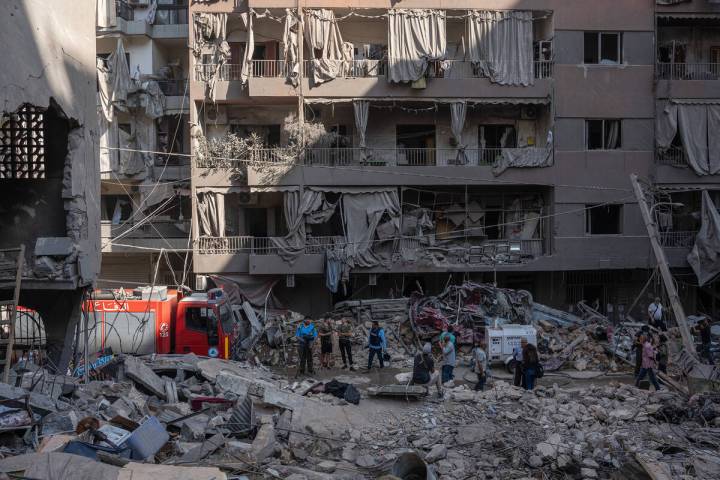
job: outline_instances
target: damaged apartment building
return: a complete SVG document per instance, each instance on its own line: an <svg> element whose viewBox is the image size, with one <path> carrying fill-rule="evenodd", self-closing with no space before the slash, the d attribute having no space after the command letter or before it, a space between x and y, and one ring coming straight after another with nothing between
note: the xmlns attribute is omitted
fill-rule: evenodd
<svg viewBox="0 0 720 480"><path fill-rule="evenodd" d="M339 300L410 295L416 291L436 294L452 281L484 281L531 291L538 302L565 307L583 299L607 314L622 313L642 290L649 296L662 290L658 282L643 290L656 264L630 179L632 173L650 181L660 203L653 211L661 223L661 240L673 269L688 282L678 285L689 310L717 311L717 291L699 288L687 259L701 225L702 189L717 201L720 144L712 132L720 118L720 4L709 0L568 2L556 0L472 2L402 2L375 2L353 9L341 2L307 0L293 5L267 0L212 0L191 2L189 9L190 139L193 157L191 186L194 271L200 286L234 281L257 305L281 303L297 311L321 315Z"/></svg>
<svg viewBox="0 0 720 480"><path fill-rule="evenodd" d="M93 44L94 26L86 14L95 7L92 0L27 1L8 0L0 3L0 17L3 21L0 37L5 59L0 74L0 226L0 317L4 350L8 348L9 323L15 303L14 292L19 291L19 304L36 312L35 320L43 323L34 332L43 331L51 363L63 372L69 360L69 349L63 350L63 345L72 345L73 327L81 317L81 302L85 292L95 281L99 267L99 179L95 141L98 133L95 103L95 64ZM16 335L15 349L22 350L26 341L32 339Z"/></svg>
<svg viewBox="0 0 720 480"><path fill-rule="evenodd" d="M98 114L100 129L101 227L102 266L99 285L110 287L142 283L181 284L190 265L189 244L191 214L189 194L189 98L187 41L188 33L188 0L97 0L97 38Z"/></svg>

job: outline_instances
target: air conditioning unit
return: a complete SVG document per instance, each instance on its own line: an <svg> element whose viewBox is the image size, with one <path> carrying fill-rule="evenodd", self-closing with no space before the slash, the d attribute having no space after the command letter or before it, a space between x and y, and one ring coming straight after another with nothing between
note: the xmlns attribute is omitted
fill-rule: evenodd
<svg viewBox="0 0 720 480"><path fill-rule="evenodd" d="M204 108L205 116L205 122L212 124L227 124L227 110L226 106L222 105L214 105L206 104Z"/></svg>
<svg viewBox="0 0 720 480"><path fill-rule="evenodd" d="M526 105L528 106L523 106L521 110L521 119L524 120L533 120L537 119L537 107L534 105Z"/></svg>
<svg viewBox="0 0 720 480"><path fill-rule="evenodd" d="M258 203L258 194L249 192L242 192L238 194L238 203L241 205L254 205Z"/></svg>

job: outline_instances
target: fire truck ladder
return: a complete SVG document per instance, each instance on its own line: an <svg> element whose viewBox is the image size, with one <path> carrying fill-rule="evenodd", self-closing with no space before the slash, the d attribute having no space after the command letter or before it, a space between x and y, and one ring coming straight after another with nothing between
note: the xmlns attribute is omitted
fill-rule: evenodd
<svg viewBox="0 0 720 480"><path fill-rule="evenodd" d="M8 383L12 357L15 340L15 324L21 288L22 273L24 264L25 245L21 245L18 249L8 249L0 250L0 255L8 259L13 253L17 254L15 265L16 269L15 274L15 284L13 298L10 300L0 300L0 328L3 332L2 338L0 338L0 364L4 369L2 379L3 383Z"/></svg>

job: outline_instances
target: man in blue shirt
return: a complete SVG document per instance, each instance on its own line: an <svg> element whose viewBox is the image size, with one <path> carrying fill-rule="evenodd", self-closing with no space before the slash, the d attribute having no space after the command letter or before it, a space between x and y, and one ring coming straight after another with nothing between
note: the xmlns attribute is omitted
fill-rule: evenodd
<svg viewBox="0 0 720 480"><path fill-rule="evenodd" d="M367 369L370 370L372 366L374 358L377 355L379 359L380 368L384 368L384 363L383 354L387 346L384 331L379 325L379 322L373 320L371 331L370 329L368 344L369 352L368 365Z"/></svg>
<svg viewBox="0 0 720 480"><path fill-rule="evenodd" d="M299 325L296 331L296 336L298 343L298 350L299 364L297 374L297 376L302 375L305 373L307 366L307 371L310 375L314 374L312 356L312 345L318 334L318 333L310 318L311 317L305 317L302 324Z"/></svg>

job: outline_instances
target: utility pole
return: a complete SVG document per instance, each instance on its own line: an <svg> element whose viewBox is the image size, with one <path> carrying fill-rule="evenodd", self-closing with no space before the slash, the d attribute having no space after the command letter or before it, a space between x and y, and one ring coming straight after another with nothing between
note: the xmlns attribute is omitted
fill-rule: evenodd
<svg viewBox="0 0 720 480"><path fill-rule="evenodd" d="M630 177L634 192L645 224L662 279L673 309L683 342L685 350L697 360L697 353L695 349L694 341L688 326L686 316L678 295L672 275L665 254L664 250L659 241L657 226L652 217L650 209L646 200L645 195L639 183L637 175L633 173Z"/></svg>
<svg viewBox="0 0 720 480"><path fill-rule="evenodd" d="M302 8L302 0L297 0L298 32L298 57L299 67L298 76L299 80L298 85L298 121L300 129L300 148L303 149L305 140L304 129L305 118L304 111L304 56L304 20Z"/></svg>

